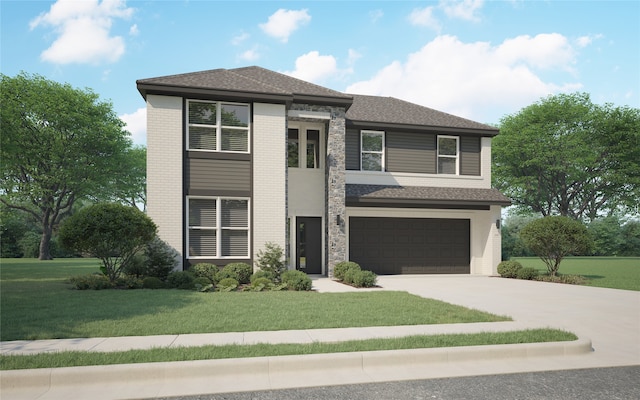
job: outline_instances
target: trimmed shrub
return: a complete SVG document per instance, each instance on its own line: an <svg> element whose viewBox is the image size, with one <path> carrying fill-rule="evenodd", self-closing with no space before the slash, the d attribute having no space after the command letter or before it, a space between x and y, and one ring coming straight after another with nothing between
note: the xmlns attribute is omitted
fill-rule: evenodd
<svg viewBox="0 0 640 400"><path fill-rule="evenodd" d="M194 289L194 280L195 278L193 274L187 271L172 271L168 276L167 280L169 287L173 288L186 290L190 290Z"/></svg>
<svg viewBox="0 0 640 400"><path fill-rule="evenodd" d="M251 287L253 291L258 291L269 290L269 288L273 286L273 282L269 279L265 277L258 277L260 278L253 279L251 283Z"/></svg>
<svg viewBox="0 0 640 400"><path fill-rule="evenodd" d="M522 265L516 261L504 261L498 264L497 271L502 277L507 278L516 278L518 270L522 269Z"/></svg>
<svg viewBox="0 0 640 400"><path fill-rule="evenodd" d="M252 274L250 278L250 281L253 285L253 283L256 279L265 278L272 282L272 284L275 280L275 277L272 272L268 271L259 270Z"/></svg>
<svg viewBox="0 0 640 400"><path fill-rule="evenodd" d="M156 235L144 248L145 266L144 275L147 276L156 277L164 281L166 281L169 275L175 268L178 264L179 253Z"/></svg>
<svg viewBox="0 0 640 400"><path fill-rule="evenodd" d="M281 280L283 284L286 284L288 290L301 291L307 291L311 290L312 286L312 281L310 277L305 273L301 271L295 270L288 270L283 272L281 276Z"/></svg>
<svg viewBox="0 0 640 400"><path fill-rule="evenodd" d="M284 258L284 251L279 245L269 242L265 243L265 249L258 251L256 265L260 270L270 272L273 276L274 283L280 282L280 276L286 269Z"/></svg>
<svg viewBox="0 0 640 400"><path fill-rule="evenodd" d="M223 292L229 292L234 290L238 287L239 283L236 279L232 278L224 278L219 281L219 282L216 288L216 290Z"/></svg>
<svg viewBox="0 0 640 400"><path fill-rule="evenodd" d="M578 275L559 275L553 276L547 274L543 275L539 275L535 277L535 280L545 282L559 283L568 284L583 285L587 283L587 279L585 277Z"/></svg>
<svg viewBox="0 0 640 400"><path fill-rule="evenodd" d="M219 269L216 265L208 263L199 263L192 266L189 270L198 278L204 278L208 280L210 284L215 284L217 280L217 274L219 273Z"/></svg>
<svg viewBox="0 0 640 400"><path fill-rule="evenodd" d="M114 203L102 203L85 207L63 221L59 231L59 240L64 247L75 253L89 254L94 257L99 258L102 262L102 269L112 283L121 275L123 269L140 250L155 237L157 228L151 219L141 211L135 207Z"/></svg>
<svg viewBox="0 0 640 400"><path fill-rule="evenodd" d="M249 264L243 263L229 263L220 271L218 279L231 278L235 279L239 284L246 284L250 282L250 278L253 272L252 268Z"/></svg>
<svg viewBox="0 0 640 400"><path fill-rule="evenodd" d="M205 292L209 291L213 289L213 284L208 278L204 277L196 277L193 282L193 286L195 290L201 292Z"/></svg>
<svg viewBox="0 0 640 400"><path fill-rule="evenodd" d="M335 265L334 270L334 278L340 281L344 281L346 272L352 269L357 270L361 270L360 265L354 262L348 261L344 261Z"/></svg>
<svg viewBox="0 0 640 400"><path fill-rule="evenodd" d="M81 290L96 290L109 289L113 287L113 283L108 279L108 277L102 274L96 273L97 274L92 274L70 277L67 282L73 285L74 289Z"/></svg>
<svg viewBox="0 0 640 400"><path fill-rule="evenodd" d="M363 288L373 287L376 286L377 280L377 276L374 272L367 270L354 270L350 277L352 285L356 287Z"/></svg>
<svg viewBox="0 0 640 400"><path fill-rule="evenodd" d="M164 289L166 286L164 282L163 281L156 277L147 277L143 279L142 287L145 289Z"/></svg>
<svg viewBox="0 0 640 400"><path fill-rule="evenodd" d="M534 268L528 267L524 268L520 268L516 273L516 277L517 279L528 280L533 280L538 275L538 271Z"/></svg>
<svg viewBox="0 0 640 400"><path fill-rule="evenodd" d="M130 289L139 289L143 288L143 282L142 278L132 275L124 275L119 277L116 281L115 285L117 288Z"/></svg>

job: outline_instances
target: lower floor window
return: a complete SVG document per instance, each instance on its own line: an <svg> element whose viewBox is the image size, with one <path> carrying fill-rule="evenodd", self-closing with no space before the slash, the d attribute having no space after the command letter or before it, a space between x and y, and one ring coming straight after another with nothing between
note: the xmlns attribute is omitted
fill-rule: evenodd
<svg viewBox="0 0 640 400"><path fill-rule="evenodd" d="M233 198L189 196L187 200L187 217L188 221L187 232L187 250L189 258L249 258L249 200L244 198Z"/></svg>

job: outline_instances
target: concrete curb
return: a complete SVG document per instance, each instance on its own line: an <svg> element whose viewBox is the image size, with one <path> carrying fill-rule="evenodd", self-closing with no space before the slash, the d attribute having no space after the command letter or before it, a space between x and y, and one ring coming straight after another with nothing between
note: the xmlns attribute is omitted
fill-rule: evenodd
<svg viewBox="0 0 640 400"><path fill-rule="evenodd" d="M412 378L419 370L430 370L467 362L480 362L490 360L525 360L551 356L572 356L593 352L591 339L578 339L577 341L422 349L323 354L156 363L0 371L0 385L3 397L14 399L47 399L92 398L92 400L156 397L273 389L291 387L345 384L380 380L399 368L412 371Z"/></svg>

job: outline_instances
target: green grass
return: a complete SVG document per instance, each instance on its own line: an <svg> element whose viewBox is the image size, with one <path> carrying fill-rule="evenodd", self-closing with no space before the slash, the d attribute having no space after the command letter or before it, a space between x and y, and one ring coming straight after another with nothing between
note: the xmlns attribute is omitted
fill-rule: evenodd
<svg viewBox="0 0 640 400"><path fill-rule="evenodd" d="M560 265L559 274L580 275L588 279L587 285L598 287L619 289L640 291L640 257L570 257L563 260ZM543 272L547 271L545 264L539 258L529 257L512 258L519 262L525 267L533 267Z"/></svg>
<svg viewBox="0 0 640 400"><path fill-rule="evenodd" d="M91 259L64 259L48 261L2 259L0 266L0 340L29 340L59 338L133 336L302 329L456 323L503 321L507 318L401 292L379 291L348 293L282 292L201 293L181 290L121 290L77 291L63 281L70 276L98 272L98 261Z"/></svg>
<svg viewBox="0 0 640 400"><path fill-rule="evenodd" d="M179 348L163 348L107 353L74 352L47 353L34 355L12 356L0 356L0 370L17 369L50 368L78 366L120 364L217 359L231 358L277 356L286 355L388 350L466 346L567 341L577 340L577 336L564 331L548 329L535 329L522 331L490 333L441 335L424 335L390 339L375 339L334 343L290 344L270 344L211 346Z"/></svg>

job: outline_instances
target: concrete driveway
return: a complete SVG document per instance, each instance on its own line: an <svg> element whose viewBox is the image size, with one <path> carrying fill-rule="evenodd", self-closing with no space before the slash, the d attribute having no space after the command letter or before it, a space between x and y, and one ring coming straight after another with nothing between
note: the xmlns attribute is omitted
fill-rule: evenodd
<svg viewBox="0 0 640 400"><path fill-rule="evenodd" d="M640 292L572 285L539 282L493 277L449 275L398 275L394 276L380 276L378 282L385 290L404 290L420 296L442 300L447 302L511 317L515 320L543 327L558 328L573 332L582 338L590 338L594 349L593 354L583 358L585 363L584 367L596 367L630 365L640 365Z"/></svg>

